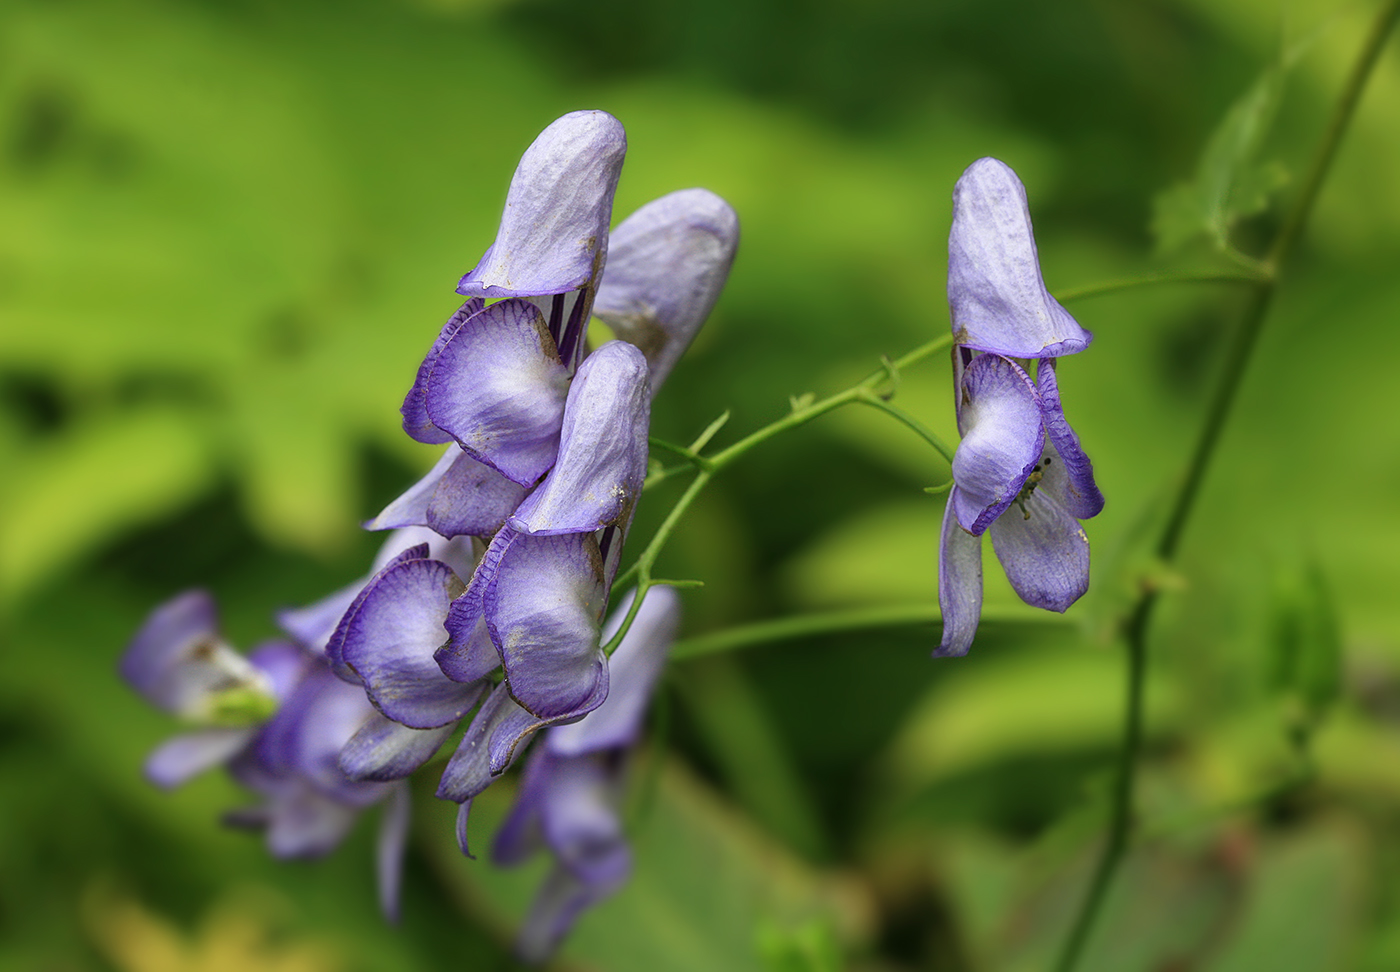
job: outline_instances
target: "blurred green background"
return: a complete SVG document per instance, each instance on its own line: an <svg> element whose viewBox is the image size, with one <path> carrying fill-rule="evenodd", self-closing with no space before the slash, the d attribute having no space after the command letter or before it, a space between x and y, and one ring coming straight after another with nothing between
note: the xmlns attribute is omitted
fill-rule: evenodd
<svg viewBox="0 0 1400 972"><path fill-rule="evenodd" d="M912 0L630 0L590 5L561 0L7 0L0 8L0 846L0 970L508 970L508 937L542 870L502 874L456 855L447 807L420 783L401 928L386 927L374 908L371 820L324 863L276 865L254 837L220 829L218 813L247 799L217 774L165 795L140 779L143 755L175 727L116 681L114 661L151 605L195 583L218 595L232 641L246 647L274 633L270 615L358 577L378 541L357 528L436 458L399 432L397 407L423 352L458 301L451 288L491 241L514 162L539 129L569 109L606 108L626 124L630 147L616 217L669 190L702 184L732 201L744 236L725 299L655 407L654 433L683 442L731 408L721 444L783 414L790 396L833 391L947 327L944 280L951 185L969 161L995 154L1027 183L1046 277L1052 291L1162 268L1227 266L1203 238L1166 253L1149 231L1158 195L1191 179L1216 124L1285 49L1298 50L1274 123L1246 168L1288 201L1373 11L1373 4L1259 0L927 2ZM1109 503L1087 527L1095 557L1092 593L1062 619L1018 605L988 553L988 618L968 659L930 662L937 625L798 640L676 666L662 696L672 730L640 763L658 793L635 827L640 870L630 889L582 920L558 967L603 970L1026 970L1043 968L1067 927L1100 834L1123 687L1111 623L1151 565L1142 556L1192 440L1241 293L1227 284L1148 288L1070 305L1097 341L1060 368L1066 402ZM1400 59L1391 42L1291 267L1188 533L1154 636L1142 832L1081 968L1114 972L1400 969L1400 458L1393 364L1400 352ZM686 636L802 610L935 603L936 537L947 465L905 430L872 413L836 415L760 449L712 485L674 540L660 574L706 581L686 596ZM942 359L904 374L897 401L952 439L949 378ZM1287 727L1323 709L1313 784L1257 800L1299 773ZM647 495L632 538L637 548L678 493L669 485ZM1256 249L1276 225L1277 205L1240 218L1235 239ZM493 788L472 823L484 841L510 794ZM1341 650L1335 702L1327 664Z"/></svg>

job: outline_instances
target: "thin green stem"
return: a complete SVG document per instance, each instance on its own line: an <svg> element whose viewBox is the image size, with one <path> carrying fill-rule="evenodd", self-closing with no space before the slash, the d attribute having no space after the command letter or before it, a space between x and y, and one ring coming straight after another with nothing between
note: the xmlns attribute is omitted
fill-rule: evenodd
<svg viewBox="0 0 1400 972"><path fill-rule="evenodd" d="M919 435L944 457L948 463L952 464L954 450L916 418L867 389L857 399L860 403L873 407L890 415L908 427Z"/></svg>
<svg viewBox="0 0 1400 972"><path fill-rule="evenodd" d="M1190 283L1225 283L1252 284L1268 278L1258 273L1247 273L1236 270L1185 270L1181 271L1164 271L1146 274L1138 277L1106 281L1062 290L1055 295L1060 302L1066 303L1149 286Z"/></svg>
<svg viewBox="0 0 1400 972"><path fill-rule="evenodd" d="M1287 213L1265 261L1271 275L1256 282L1254 293L1233 336L1192 455L1156 548L1159 559L1168 565L1175 559L1186 525L1265 320L1282 269L1302 233L1354 111L1385 42L1400 13L1400 0L1389 0L1378 15L1337 104L1300 193ZM1112 791L1109 834L1083 903L1055 967L1058 972L1070 972L1076 966L1129 841L1134 810L1133 791L1143 732L1143 702L1148 636L1152 614L1161 590L1155 585L1145 584L1124 627L1128 656L1128 681L1123 742Z"/></svg>
<svg viewBox="0 0 1400 972"><path fill-rule="evenodd" d="M678 641L672 648L671 660L679 661L814 635L827 635L889 627L900 627L937 622L942 617L937 605L920 604L825 612L784 617L735 627Z"/></svg>

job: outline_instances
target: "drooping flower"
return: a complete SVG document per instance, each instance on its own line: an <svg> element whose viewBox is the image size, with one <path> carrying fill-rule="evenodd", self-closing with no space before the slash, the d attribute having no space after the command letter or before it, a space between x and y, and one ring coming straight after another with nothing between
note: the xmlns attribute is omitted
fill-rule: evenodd
<svg viewBox="0 0 1400 972"><path fill-rule="evenodd" d="M631 873L631 858L620 816L627 756L640 737L648 703L667 656L679 619L679 598L671 587L650 588L635 621L611 659L612 686L606 701L580 721L548 730L527 763L514 807L497 834L492 855L497 864L517 865L540 849L547 848L556 860L517 937L517 951L525 961L541 962L552 953L583 910L615 892ZM630 607L631 595L618 608L609 626L611 636Z"/></svg>
<svg viewBox="0 0 1400 972"><path fill-rule="evenodd" d="M237 780L265 797L262 805L228 815L230 824L265 828L268 848L277 857L318 857L337 846L365 807L392 797L381 826L379 862L381 901L388 916L396 915L399 866L408 820L402 786L351 781L336 765L341 749L376 714L360 689L342 682L329 671L325 658L306 646L284 641L268 642L244 658L219 635L214 600L204 591L189 591L156 608L134 638L121 663L122 674L141 694L158 706L208 726L176 737L159 746L147 762L147 776L161 787L173 787L206 770L223 764Z"/></svg>
<svg viewBox="0 0 1400 972"><path fill-rule="evenodd" d="M945 631L935 656L965 655L976 632L982 601L981 535L986 531L1015 591L1028 605L1063 612L1088 589L1089 543L1078 520L1095 517L1104 505L1089 460L1065 417L1059 395L1055 356L1082 351L1092 337L1048 294L1040 274L1024 189L1010 168L991 158L972 164L956 186L948 288L955 340L953 355L956 411L962 439L953 460L953 486L945 511L940 539L939 596ZM1015 358L1037 358L1035 380Z"/></svg>
<svg viewBox="0 0 1400 972"><path fill-rule="evenodd" d="M647 357L653 395L694 339L718 299L725 284L739 243L738 217L726 201L706 189L692 188L670 193L639 208L614 229L609 245L607 267L594 306L594 314L609 325L617 337L637 346Z"/></svg>

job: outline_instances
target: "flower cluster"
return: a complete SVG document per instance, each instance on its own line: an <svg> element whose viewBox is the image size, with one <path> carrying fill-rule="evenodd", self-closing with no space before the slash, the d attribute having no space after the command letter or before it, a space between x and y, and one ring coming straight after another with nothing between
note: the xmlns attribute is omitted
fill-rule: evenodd
<svg viewBox="0 0 1400 972"><path fill-rule="evenodd" d="M956 184L949 247L948 292L954 341L953 358L955 405L961 440L953 460L953 486L944 515L939 554L939 600L945 628L936 656L961 656L968 651L978 626L982 597L981 535L988 533L1013 589L1028 605L1063 612L1087 590L1090 546L1079 521L1099 514L1105 502L1094 481L1092 466L1063 412L1056 375L1056 358L1085 350L1093 337L1048 293L1041 275L1024 186L1010 168L996 159L984 158L970 165Z"/></svg>
<svg viewBox="0 0 1400 972"><path fill-rule="evenodd" d="M169 743L152 758L152 777L170 784L220 762L269 802L236 820L267 825L274 853L320 853L337 844L363 806L393 796L381 852L385 909L391 911L407 813L405 779L429 760L475 710L439 782L438 796L458 802L462 849L471 801L513 764L539 729L558 725L530 767L518 814L538 819L565 875L551 880L522 941L522 951L541 957L585 905L611 891L628 871L615 813L584 818L550 781L601 808L618 785L622 751L632 742L675 625L675 592L653 589L611 662L603 648L603 617L646 473L650 401L717 301L738 244L738 220L726 202L704 189L681 190L645 205L609 234L614 194L627 144L620 123L603 111L580 111L558 118L527 149L513 177L496 240L456 287L467 299L445 324L422 364L401 408L405 432L420 442L447 446L435 468L365 526L394 530L369 577L302 609L282 612L278 623L296 641L243 658L217 640L208 596L188 593L156 611L130 647L122 673L154 703L181 714L217 712L237 703L248 713L241 728L213 727ZM587 326L595 313L620 337L590 351ZM608 867L595 866L603 817L612 821ZM532 845L519 831L496 856L511 860Z"/></svg>

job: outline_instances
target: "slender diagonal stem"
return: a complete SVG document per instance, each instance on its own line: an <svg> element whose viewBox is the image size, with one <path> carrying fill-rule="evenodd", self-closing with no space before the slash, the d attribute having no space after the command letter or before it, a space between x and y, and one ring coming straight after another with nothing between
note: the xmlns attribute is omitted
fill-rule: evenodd
<svg viewBox="0 0 1400 972"><path fill-rule="evenodd" d="M1167 271L1145 274L1141 276L1107 281L1061 290L1054 295L1060 302L1066 303L1154 285L1196 283L1230 283L1245 284L1256 283L1268 277L1261 274L1254 274L1233 270L1207 270Z"/></svg>
<svg viewBox="0 0 1400 972"><path fill-rule="evenodd" d="M1374 22L1336 106L1303 185L1271 245L1264 263L1271 273L1255 284L1255 291L1234 334L1193 451L1157 546L1158 557L1168 564L1175 559L1187 523L1268 312L1281 270L1303 231L1368 80L1400 12L1400 0L1387 0ZM1082 905L1055 966L1056 972L1071 972L1078 962L1131 836L1136 768L1143 737L1143 704L1149 628L1160 590L1154 585L1145 585L1122 630L1128 651L1127 690L1123 743L1111 795L1111 815L1107 839Z"/></svg>

